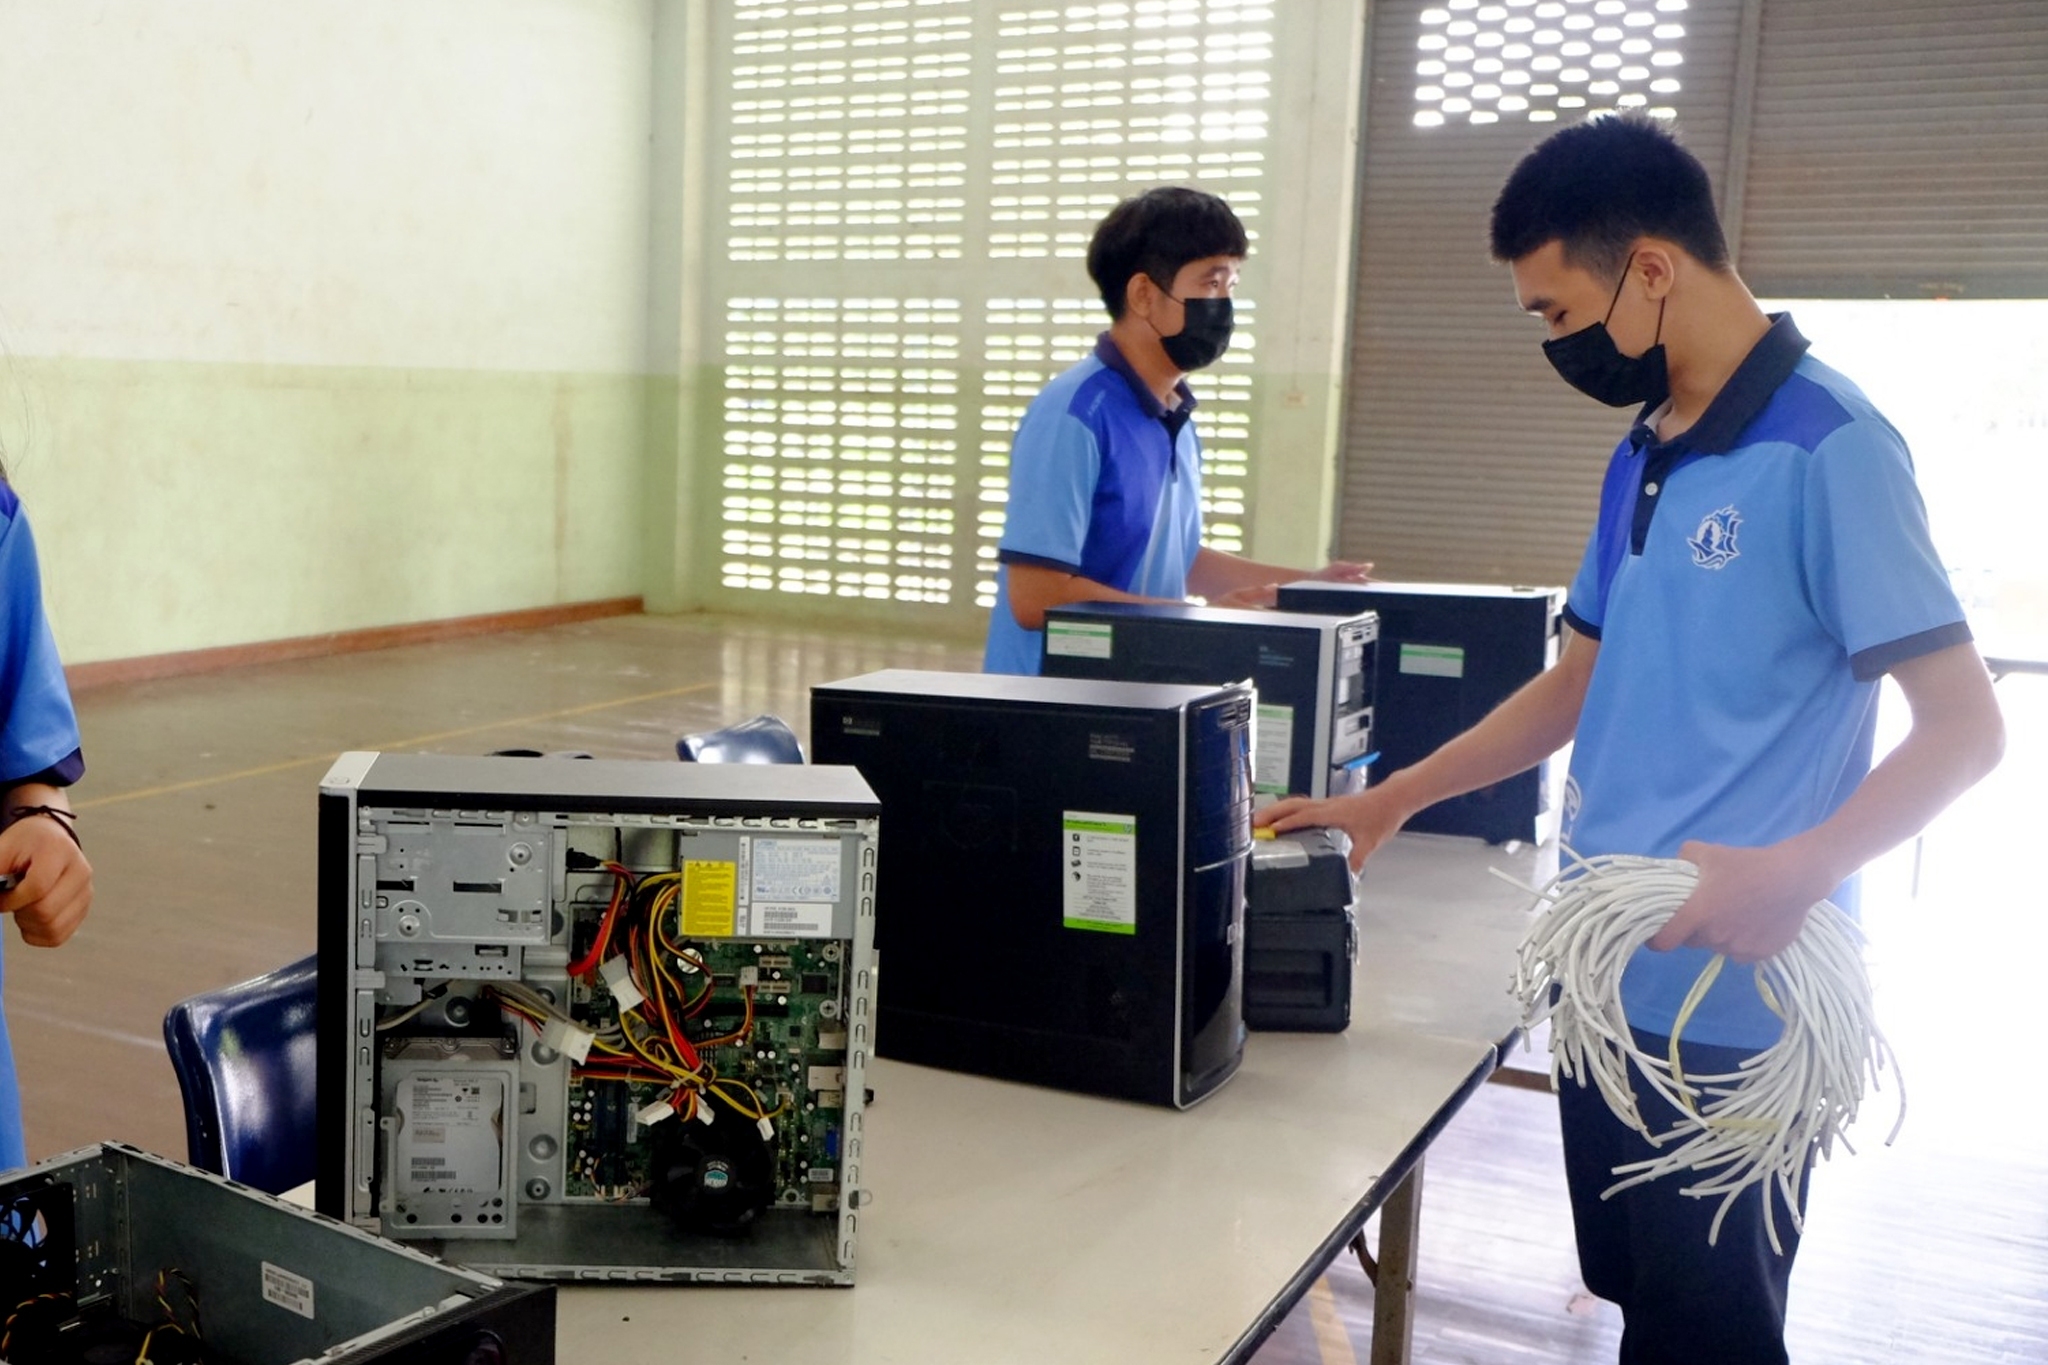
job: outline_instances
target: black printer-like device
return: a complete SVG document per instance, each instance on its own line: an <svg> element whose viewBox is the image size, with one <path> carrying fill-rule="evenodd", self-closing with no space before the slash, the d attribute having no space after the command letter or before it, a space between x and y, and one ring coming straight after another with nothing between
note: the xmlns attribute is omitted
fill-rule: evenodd
<svg viewBox="0 0 2048 1365"><path fill-rule="evenodd" d="M1244 1016L1248 1028L1265 1031L1342 1031L1350 1022L1353 970L1357 948L1353 875L1348 864L1349 839L1338 830L1307 829L1255 840L1247 876L1245 925Z"/></svg>

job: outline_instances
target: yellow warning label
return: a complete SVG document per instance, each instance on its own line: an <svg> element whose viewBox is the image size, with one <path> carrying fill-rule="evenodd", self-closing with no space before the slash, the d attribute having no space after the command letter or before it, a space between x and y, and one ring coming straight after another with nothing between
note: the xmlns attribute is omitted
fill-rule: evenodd
<svg viewBox="0 0 2048 1365"><path fill-rule="evenodd" d="M737 883L737 864L733 862L703 861L692 860L685 863L683 871L682 930L686 936L734 936L736 927Z"/></svg>

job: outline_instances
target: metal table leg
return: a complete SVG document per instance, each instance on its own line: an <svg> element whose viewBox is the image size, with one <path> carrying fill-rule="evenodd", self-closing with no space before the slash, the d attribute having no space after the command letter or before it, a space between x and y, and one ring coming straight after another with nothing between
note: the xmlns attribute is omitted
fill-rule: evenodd
<svg viewBox="0 0 2048 1365"><path fill-rule="evenodd" d="M1416 1258L1423 1165L1419 1160L1387 1198L1380 1210L1380 1251L1377 1260L1367 1250L1363 1230L1351 1244L1375 1289L1374 1322L1370 1352L1370 1365L1405 1365L1410 1356L1413 1324L1412 1296L1415 1284Z"/></svg>

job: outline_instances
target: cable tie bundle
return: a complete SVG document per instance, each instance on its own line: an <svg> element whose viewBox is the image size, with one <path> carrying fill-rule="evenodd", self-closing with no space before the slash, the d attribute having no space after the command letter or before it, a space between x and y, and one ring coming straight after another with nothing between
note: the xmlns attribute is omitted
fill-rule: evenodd
<svg viewBox="0 0 2048 1365"><path fill-rule="evenodd" d="M1755 986L1767 1007L1785 1023L1778 1040L1726 1075L1687 1076L1679 1061L1679 1036L1726 962L1716 954L1694 983L1674 1023L1668 1056L1651 1056L1636 1045L1620 1000L1622 975L1634 953L1666 924L1697 884L1697 868L1685 861L1616 855L1582 858L1566 849L1566 867L1540 892L1541 913L1522 941L1513 989L1522 1004L1525 1027L1550 1022L1553 1086L1568 1078L1595 1083L1613 1113L1664 1152L1652 1159L1621 1165L1603 1198L1672 1173L1691 1172L1701 1178L1682 1189L1689 1196L1722 1200L1708 1233L1711 1246L1736 1199L1752 1185L1763 1186L1765 1227L1774 1251L1781 1251L1769 1194L1773 1185L1783 1194L1796 1231L1801 1226L1800 1193L1810 1149L1828 1157L1836 1140L1853 1153L1846 1135L1865 1090L1895 1058L1875 1022L1871 984L1860 953L1862 934L1853 920L1828 900L1815 904L1793 944L1754 966ZM1668 1131L1653 1134L1640 1112L1627 1073L1631 1062L1681 1117ZM1898 1115L1886 1143L1895 1139L1905 1117L1903 1080Z"/></svg>

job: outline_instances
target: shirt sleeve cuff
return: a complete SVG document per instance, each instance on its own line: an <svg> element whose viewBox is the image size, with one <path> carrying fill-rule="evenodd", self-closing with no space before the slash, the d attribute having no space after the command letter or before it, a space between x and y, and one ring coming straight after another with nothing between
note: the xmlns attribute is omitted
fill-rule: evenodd
<svg viewBox="0 0 2048 1365"><path fill-rule="evenodd" d="M1572 610L1567 603L1562 612L1563 619L1573 632L1596 641L1600 640L1602 632L1600 627L1587 621Z"/></svg>
<svg viewBox="0 0 2048 1365"><path fill-rule="evenodd" d="M85 768L82 751L75 749L69 755L42 771L6 781L3 785L7 788L28 784L38 784L56 787L68 787L75 784L83 775Z"/></svg>
<svg viewBox="0 0 2048 1365"><path fill-rule="evenodd" d="M1971 641L1974 637L1966 621L1957 621L1859 651L1849 658L1853 675L1860 682L1875 681L1903 662Z"/></svg>
<svg viewBox="0 0 2048 1365"><path fill-rule="evenodd" d="M1044 568L1063 573L1080 574L1080 565L1053 558L1026 553L1021 551L1006 549L998 549L998 561L1005 564L1016 564Z"/></svg>

